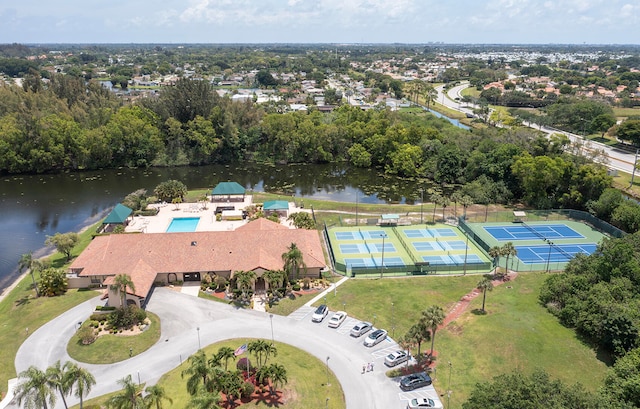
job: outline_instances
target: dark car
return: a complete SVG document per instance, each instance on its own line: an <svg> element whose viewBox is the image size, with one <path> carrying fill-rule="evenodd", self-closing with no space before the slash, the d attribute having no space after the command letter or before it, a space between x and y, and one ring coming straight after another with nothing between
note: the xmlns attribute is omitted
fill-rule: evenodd
<svg viewBox="0 0 640 409"><path fill-rule="evenodd" d="M420 372L404 376L400 381L400 387L403 391L407 391L431 385L432 384L432 380L428 374L424 372Z"/></svg>

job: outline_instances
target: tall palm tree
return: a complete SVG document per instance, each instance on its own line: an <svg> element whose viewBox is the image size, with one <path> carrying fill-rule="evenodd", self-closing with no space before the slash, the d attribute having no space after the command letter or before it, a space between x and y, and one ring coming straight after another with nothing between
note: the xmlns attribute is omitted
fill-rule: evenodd
<svg viewBox="0 0 640 409"><path fill-rule="evenodd" d="M515 257L517 254L517 250L514 246L512 242L507 243L501 247L501 255L506 257L505 266L505 273L509 274L508 273L508 262L510 257Z"/></svg>
<svg viewBox="0 0 640 409"><path fill-rule="evenodd" d="M292 243L287 249L289 250L281 255L282 259L284 263L283 269L288 275L292 279L298 279L300 267L304 268L305 273L306 271L306 266L303 255L301 251L297 246L296 243Z"/></svg>
<svg viewBox="0 0 640 409"><path fill-rule="evenodd" d="M468 207L472 205L473 205L474 202L471 196L465 195L461 198L460 202L463 207L464 213L463 212L463 217L466 221L467 209Z"/></svg>
<svg viewBox="0 0 640 409"><path fill-rule="evenodd" d="M427 83L423 95L424 95L427 107L427 109L430 109L430 106L431 102L435 101L435 100L437 96L437 92L433 86Z"/></svg>
<svg viewBox="0 0 640 409"><path fill-rule="evenodd" d="M440 306L432 305L422 312L422 320L425 326L430 329L431 333L431 347L430 356L433 356L434 345L435 339L435 335L438 327L444 322L445 316L444 310Z"/></svg>
<svg viewBox="0 0 640 409"><path fill-rule="evenodd" d="M55 364L47 368L45 374L46 372L47 381L50 387L56 390L60 395L63 401L65 409L69 408L68 407L65 397L69 394L71 387L68 377L64 368L59 359Z"/></svg>
<svg viewBox="0 0 640 409"><path fill-rule="evenodd" d="M36 297L39 297L39 293L37 283L34 276L34 260L32 256L32 252L22 254L18 264L19 268L20 275L24 270L28 270L30 273L35 291L36 293Z"/></svg>
<svg viewBox="0 0 640 409"><path fill-rule="evenodd" d="M451 200L454 204L454 215L457 220L457 204L460 203L461 203L463 196L462 192L458 191L454 191L456 192L453 192L450 198L451 198Z"/></svg>
<svg viewBox="0 0 640 409"><path fill-rule="evenodd" d="M481 290L483 293L482 312L484 313L485 312L485 308L486 292L488 291L492 291L493 287L493 284L491 279L485 276L477 285L477 288Z"/></svg>
<svg viewBox="0 0 640 409"><path fill-rule="evenodd" d="M234 352L235 352L233 348L224 346L220 348L217 353L216 356L219 361L224 361L224 370L227 371L228 369L228 364L229 360L234 360L234 362L237 358L237 357Z"/></svg>
<svg viewBox="0 0 640 409"><path fill-rule="evenodd" d="M257 367L260 369L267 362L269 355L277 356L277 351L276 347L267 342L263 340L256 340L248 343L247 350L251 353L255 355Z"/></svg>
<svg viewBox="0 0 640 409"><path fill-rule="evenodd" d="M286 278L286 274L281 270L269 270L263 273L263 277L269 286L272 291L272 293L277 291L283 284L284 279Z"/></svg>
<svg viewBox="0 0 640 409"><path fill-rule="evenodd" d="M502 251L500 247L496 246L494 246L489 249L488 253L490 257L492 257L494 265L496 266L497 271L498 273L499 267L499 259L502 254Z"/></svg>
<svg viewBox="0 0 640 409"><path fill-rule="evenodd" d="M145 409L145 404L142 395L142 387L134 383L131 375L127 375L127 377L119 380L118 383L122 388L120 392L110 397L106 402L106 407L110 409Z"/></svg>
<svg viewBox="0 0 640 409"><path fill-rule="evenodd" d="M30 366L27 370L21 372L18 377L23 380L16 386L15 395L19 406L24 402L24 408L29 409L48 409L49 405L52 407L55 406L56 400L55 393L50 384L46 373L34 366Z"/></svg>
<svg viewBox="0 0 640 409"><path fill-rule="evenodd" d="M145 391L146 394L143 399L145 404L146 408L151 409L162 409L163 407L162 402L165 400L171 404L174 402L171 398L166 392L162 386L158 385L154 385L146 388Z"/></svg>
<svg viewBox="0 0 640 409"><path fill-rule="evenodd" d="M398 340L398 344L402 349L406 351L407 355L411 356L410 355L410 350L411 348L414 344L413 340L405 335L406 336L402 337ZM407 368L408 367L410 359L407 359L406 364ZM419 352L418 355L419 357Z"/></svg>
<svg viewBox="0 0 640 409"><path fill-rule="evenodd" d="M125 307L127 288L131 289L131 291L135 291L135 286L129 275L125 274L119 274L115 276L114 281L110 288L119 292L121 299L121 308Z"/></svg>
<svg viewBox="0 0 640 409"><path fill-rule="evenodd" d="M419 357L420 355L422 342L429 340L431 337L429 329L423 320L420 320L411 327L405 335L405 338L416 344L418 349L417 353Z"/></svg>
<svg viewBox="0 0 640 409"><path fill-rule="evenodd" d="M443 223L446 219L445 218L445 211L447 207L448 207L450 203L450 199L446 196L443 195L440 200L440 203L439 203L443 208L442 213Z"/></svg>
<svg viewBox="0 0 640 409"><path fill-rule="evenodd" d="M74 394L80 401L80 409L83 409L83 400L86 395L88 395L92 388L96 383L94 376L87 370L72 362L66 362L64 366L69 384L71 389L75 389Z"/></svg>
<svg viewBox="0 0 640 409"><path fill-rule="evenodd" d="M200 350L193 355L189 357L188 361L190 366L181 372L183 379L186 374L190 377L187 380L187 390L190 395L195 395L201 386L207 391L211 391L213 386L211 379L214 372L208 360L204 351Z"/></svg>

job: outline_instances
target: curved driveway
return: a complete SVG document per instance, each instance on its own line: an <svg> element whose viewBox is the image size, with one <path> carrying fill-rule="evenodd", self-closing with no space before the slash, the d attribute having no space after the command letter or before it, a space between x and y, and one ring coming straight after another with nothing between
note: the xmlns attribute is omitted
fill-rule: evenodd
<svg viewBox="0 0 640 409"><path fill-rule="evenodd" d="M226 304L208 301L164 288L156 288L147 309L160 317L162 325L161 338L158 343L148 350L127 360L109 365L95 365L83 364L95 377L97 382L88 398L99 396L120 389L116 382L131 373L133 380L154 384L165 373L173 369L199 349L199 343L204 346L230 338L249 337L271 339L271 319L273 324L273 335L275 340L295 346L312 354L325 363L328 356L329 369L336 375L344 391L347 408L405 408L407 399L413 396L437 396L432 386L409 394L400 393L397 382L389 379L384 374L383 357L398 345L389 338L371 349L362 346L363 337L356 339L347 334L355 319L350 318L337 330L328 328L326 319L321 325L310 322L311 307L304 307L288 317L273 315L272 319L267 313L238 309ZM26 370L31 364L43 369L60 360L71 360L66 351L67 342L74 333L77 323L86 319L95 306L103 302L97 297L70 310L43 326L24 342L17 353L15 364L18 372ZM363 363L375 361L375 371L361 374ZM317 381L320 388L326 381L322 379ZM75 398L71 396L72 403L77 403Z"/></svg>

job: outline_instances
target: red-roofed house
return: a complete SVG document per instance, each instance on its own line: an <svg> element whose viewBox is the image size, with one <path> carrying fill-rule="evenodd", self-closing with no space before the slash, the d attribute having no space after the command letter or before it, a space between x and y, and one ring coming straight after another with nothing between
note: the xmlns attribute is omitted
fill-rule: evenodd
<svg viewBox="0 0 640 409"><path fill-rule="evenodd" d="M95 237L89 245L71 264L69 282L71 287L82 287L112 284L113 277L119 274L129 275L136 289L127 295L127 302L143 306L154 283L165 284L176 281L200 281L202 274L209 273L232 278L235 271L254 271L257 277L255 287L259 289L267 287L262 275L267 270L281 270L283 266L282 254L287 252L289 246L294 242L301 251L306 268L306 276L319 277L322 269L326 267L323 251L318 232L314 230L294 229L260 218L233 231L139 234L115 234ZM118 306L120 298L115 290L110 290L110 305Z"/></svg>

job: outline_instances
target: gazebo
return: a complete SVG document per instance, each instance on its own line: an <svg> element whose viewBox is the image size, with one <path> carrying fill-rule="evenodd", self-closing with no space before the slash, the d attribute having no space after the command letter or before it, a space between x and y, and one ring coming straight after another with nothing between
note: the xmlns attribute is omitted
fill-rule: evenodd
<svg viewBox="0 0 640 409"><path fill-rule="evenodd" d="M219 182L212 191L211 202L243 202L245 198L245 188L237 182Z"/></svg>
<svg viewBox="0 0 640 409"><path fill-rule="evenodd" d="M128 207L118 203L105 219L103 220L101 232L112 232L117 225L127 226L128 222L128 219L132 212L132 209L128 208Z"/></svg>
<svg viewBox="0 0 640 409"><path fill-rule="evenodd" d="M263 209L264 213L268 216L269 214L276 213L282 217L288 217L289 203L283 200L275 200L271 201L266 201L263 205Z"/></svg>

